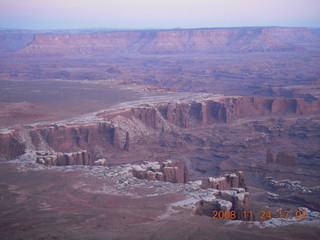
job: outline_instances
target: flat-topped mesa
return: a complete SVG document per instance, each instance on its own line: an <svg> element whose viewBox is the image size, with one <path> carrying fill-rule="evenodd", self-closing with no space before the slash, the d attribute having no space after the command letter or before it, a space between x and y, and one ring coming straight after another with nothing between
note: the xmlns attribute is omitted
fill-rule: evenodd
<svg viewBox="0 0 320 240"><path fill-rule="evenodd" d="M145 162L144 164L132 166L132 173L135 177L140 179L155 180L168 182L175 183L187 183L188 181L188 170L184 162L173 162L172 160L168 160L166 161L161 163Z"/></svg>
<svg viewBox="0 0 320 240"><path fill-rule="evenodd" d="M226 115L227 121L231 121L237 119L248 117L256 116L277 115L299 115L318 114L320 111L320 101L316 100L311 102L308 102L303 99L299 98L282 98L260 97L227 97L219 99L219 102L223 103L226 109Z"/></svg>
<svg viewBox="0 0 320 240"><path fill-rule="evenodd" d="M133 117L139 120L147 126L157 130L163 125L163 120L183 128L203 126L218 123L227 123L238 119L250 117L257 117L271 115L299 115L318 114L320 111L320 101L316 100L308 102L303 99L293 98L252 97L218 97L214 98L211 98L199 100L181 101L165 103L145 104L147 105L133 107L122 111L102 113L103 114L98 115L108 121L117 115L119 115L126 117Z"/></svg>
<svg viewBox="0 0 320 240"><path fill-rule="evenodd" d="M135 31L124 31L78 34L59 33L41 34L35 34L33 41L24 48L16 53L16 55L23 56L104 56L107 54L122 54L126 53L145 54L176 54L181 53L185 54L196 53L206 54L215 53L238 52L292 51L304 49L304 43L311 43L319 41L318 37L310 32L308 28L268 28L239 28L217 29L185 29L163 30Z"/></svg>

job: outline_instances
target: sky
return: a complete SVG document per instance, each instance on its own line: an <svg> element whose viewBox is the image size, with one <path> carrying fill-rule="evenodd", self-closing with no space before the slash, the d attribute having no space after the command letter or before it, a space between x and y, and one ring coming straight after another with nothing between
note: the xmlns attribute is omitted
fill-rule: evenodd
<svg viewBox="0 0 320 240"><path fill-rule="evenodd" d="M0 0L0 28L31 29L81 29L94 28L129 29L144 29L157 28L161 29L176 28L225 27L256 26L278 26L309 27L320 27L320 0Z"/></svg>

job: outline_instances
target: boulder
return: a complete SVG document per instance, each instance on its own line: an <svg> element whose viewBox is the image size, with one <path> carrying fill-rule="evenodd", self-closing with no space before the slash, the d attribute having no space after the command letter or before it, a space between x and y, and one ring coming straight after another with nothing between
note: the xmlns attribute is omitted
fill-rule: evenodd
<svg viewBox="0 0 320 240"><path fill-rule="evenodd" d="M156 180L161 181L165 181L165 180L164 176L162 172L156 172Z"/></svg>
<svg viewBox="0 0 320 240"><path fill-rule="evenodd" d="M156 173L150 170L149 169L146 173L146 179L149 180L157 180Z"/></svg>
<svg viewBox="0 0 320 240"><path fill-rule="evenodd" d="M219 211L229 211L231 210L233 205L232 202L221 199L217 200L216 199L214 206L215 206L214 210Z"/></svg>
<svg viewBox="0 0 320 240"><path fill-rule="evenodd" d="M97 166L106 166L107 164L107 160L103 158L104 159L99 159L94 162L94 165Z"/></svg>

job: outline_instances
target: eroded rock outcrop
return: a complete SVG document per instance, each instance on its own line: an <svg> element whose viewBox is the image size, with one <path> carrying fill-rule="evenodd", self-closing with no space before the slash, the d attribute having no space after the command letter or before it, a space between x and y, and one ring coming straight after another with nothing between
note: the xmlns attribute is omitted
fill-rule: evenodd
<svg viewBox="0 0 320 240"><path fill-rule="evenodd" d="M196 207L195 214L202 215L212 216L212 211L233 211L240 212L248 206L249 202L249 193L247 189L243 175L243 174L240 170L237 174L233 173L229 174L225 174L225 176L216 178L210 177L205 179L201 181L200 187L206 189L214 189L214 200L202 200L196 203ZM240 219L242 218L241 214L235 214L238 216L234 219Z"/></svg>
<svg viewBox="0 0 320 240"><path fill-rule="evenodd" d="M96 119L85 123L67 124L40 125L17 128L8 133L0 133L0 142L1 150L0 157L8 159L14 158L22 154L25 149L34 150L46 150L51 149L58 152L74 152L82 150L86 150L96 158L102 158L105 153L115 151L131 151L135 144L141 140L153 135L156 139L161 133L168 132L177 127L186 128L196 128L216 124L228 124L232 122L243 118L269 116L297 115L318 114L320 111L320 101L307 102L302 99L291 99L256 97L209 97L205 99L164 103L142 104L120 109L103 112L96 115ZM284 157L280 156L276 160L279 164L284 163Z"/></svg>
<svg viewBox="0 0 320 240"><path fill-rule="evenodd" d="M196 203L196 208L194 213L198 215L203 215L212 216L212 211L241 211L249 204L249 194L244 187L246 187L242 172L238 172L238 174L226 174L224 177L216 178L209 177L204 184L201 180L195 181L193 185L210 190L211 195L210 200L206 199L201 200ZM146 162L144 164L131 166L133 176L140 179L155 180L164 181L174 183L187 183L188 179L188 172L184 162L175 162L168 160L162 163Z"/></svg>
<svg viewBox="0 0 320 240"><path fill-rule="evenodd" d="M86 153L88 152L84 150L83 151L68 153L57 152L49 151L51 152L40 151L36 152L36 162L40 164L46 165L57 166L80 165L93 165L93 162L91 158L90 154Z"/></svg>
<svg viewBox="0 0 320 240"><path fill-rule="evenodd" d="M161 164L157 163L145 162L146 163L140 165L136 165L132 167L132 174L139 179L156 180L174 183L187 183L188 181L188 170L184 162L174 162L171 160L167 160L167 161L161 163Z"/></svg>
<svg viewBox="0 0 320 240"><path fill-rule="evenodd" d="M206 215L212 217L213 215L213 211L234 211L237 213L239 213L247 207L249 203L249 193L243 188L232 188L229 190L224 190L218 191L215 195L214 199L209 201L207 200L201 200L196 203L196 207L195 214L200 215ZM236 214L232 220L238 219L242 219L242 214Z"/></svg>
<svg viewBox="0 0 320 240"><path fill-rule="evenodd" d="M16 137L14 133L10 132L11 133L0 133L0 159L13 159L23 154L25 154L24 153L26 149L26 144L19 141L17 137Z"/></svg>
<svg viewBox="0 0 320 240"><path fill-rule="evenodd" d="M163 123L163 119L177 126L185 128L194 127L219 123L227 123L238 119L250 117L259 117L269 115L299 115L316 114L320 112L320 102L316 101L308 102L303 99L293 99L262 97L220 97L218 98L210 98L197 101L183 101L167 103L148 104L143 106L138 106L134 108L115 112L100 114L100 116L106 119L106 120L112 118L117 114L126 117L134 116L147 126L154 129L159 129Z"/></svg>
<svg viewBox="0 0 320 240"><path fill-rule="evenodd" d="M97 166L106 166L107 164L107 160L103 158L104 159L98 159L94 161L94 165Z"/></svg>
<svg viewBox="0 0 320 240"><path fill-rule="evenodd" d="M226 176L216 178L212 177L209 177L203 180L202 179L202 183L201 187L205 189L210 188L220 190L229 190L233 188L242 188L247 189L243 176L243 174L240 170L237 174L233 173L229 174L224 175Z"/></svg>

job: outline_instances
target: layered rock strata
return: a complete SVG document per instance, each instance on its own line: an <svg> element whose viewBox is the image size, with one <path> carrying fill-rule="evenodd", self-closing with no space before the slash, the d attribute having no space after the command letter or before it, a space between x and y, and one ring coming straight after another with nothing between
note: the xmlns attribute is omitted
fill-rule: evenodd
<svg viewBox="0 0 320 240"><path fill-rule="evenodd" d="M52 33L46 34L35 34L32 42L16 54L20 56L102 56L108 54L154 54L203 53L208 54L212 53L243 52L276 52L304 50L303 43L311 43L318 42L320 39L306 28L231 28L227 29L187 29L165 30L135 31L89 33L85 34Z"/></svg>
<svg viewBox="0 0 320 240"><path fill-rule="evenodd" d="M52 150L58 152L76 152L82 150L86 150L92 155L96 154L93 158L101 158L106 152L123 151L130 151L137 142L151 135L156 136L164 132L169 132L174 128L194 128L213 125L214 124L228 124L240 119L267 116L287 116L318 114L320 111L320 102L316 101L308 102L302 99L265 98L263 97L209 97L201 100L179 101L164 103L159 102L157 103L136 105L121 109L105 111L96 115L88 121L76 123L45 125L36 125L17 128L0 134L0 148L1 146L0 158L12 159L21 155L26 149L33 150ZM276 161L280 163L285 163L283 156L278 156Z"/></svg>

